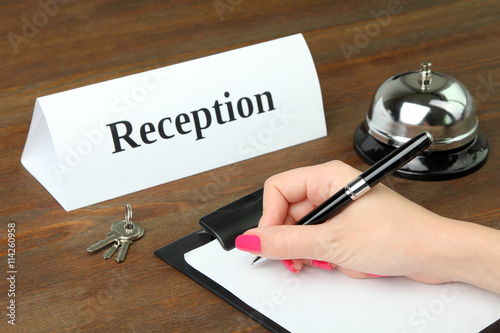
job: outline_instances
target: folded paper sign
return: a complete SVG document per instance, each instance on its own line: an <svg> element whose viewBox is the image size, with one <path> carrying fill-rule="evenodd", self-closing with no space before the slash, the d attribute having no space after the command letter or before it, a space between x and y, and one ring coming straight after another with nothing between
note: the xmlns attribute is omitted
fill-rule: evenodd
<svg viewBox="0 0 500 333"><path fill-rule="evenodd" d="M178 64L37 98L30 128L21 161L24 166L66 210L72 210L264 154L325 136L326 128L320 86L312 58L304 38L299 34Z"/></svg>

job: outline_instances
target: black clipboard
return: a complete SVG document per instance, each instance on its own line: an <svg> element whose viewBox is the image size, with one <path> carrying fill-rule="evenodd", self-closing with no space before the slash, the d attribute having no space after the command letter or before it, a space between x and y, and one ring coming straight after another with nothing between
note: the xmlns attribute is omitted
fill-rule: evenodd
<svg viewBox="0 0 500 333"><path fill-rule="evenodd" d="M263 188L253 192L201 218L200 223L202 228L155 251L155 255L225 301L263 326L273 332L281 333L289 331L244 302L222 286L201 273L186 262L183 255L188 252L217 239L222 247L226 250L234 249L236 237L249 229L256 227L262 214L262 206ZM500 319L479 332L481 333L493 333L500 332Z"/></svg>
<svg viewBox="0 0 500 333"><path fill-rule="evenodd" d="M221 245L226 250L232 250L235 246L235 241L236 237L249 229L257 226L262 213L262 201L263 189L260 189L231 203L200 219L200 224L203 228L165 246L155 251L155 255L190 278L257 322L274 333L290 332L278 324L241 300L229 291L200 272L187 263L184 258L185 253L197 248L217 239Z"/></svg>

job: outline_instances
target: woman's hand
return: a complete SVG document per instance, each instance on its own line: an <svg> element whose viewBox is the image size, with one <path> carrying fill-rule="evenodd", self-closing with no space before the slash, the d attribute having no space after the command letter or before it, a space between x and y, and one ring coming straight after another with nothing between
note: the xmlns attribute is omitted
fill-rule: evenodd
<svg viewBox="0 0 500 333"><path fill-rule="evenodd" d="M381 184L376 186L327 222L317 225L293 225L303 216L342 188L361 173L338 160L320 165L296 169L276 175L266 181L264 189L263 215L257 228L248 231L237 239L237 248L271 259L280 259L289 270L297 272L306 264L325 269L337 268L348 276L356 278L372 278L382 276L403 276L425 283L441 283L451 281L477 282L471 281L470 274L463 266L471 256L463 248L467 239L477 234L477 245L489 238L488 233L500 244L499 231L470 223L448 219L435 214L412 202ZM493 281L500 293L500 282ZM496 261L496 269L500 268L500 261Z"/></svg>

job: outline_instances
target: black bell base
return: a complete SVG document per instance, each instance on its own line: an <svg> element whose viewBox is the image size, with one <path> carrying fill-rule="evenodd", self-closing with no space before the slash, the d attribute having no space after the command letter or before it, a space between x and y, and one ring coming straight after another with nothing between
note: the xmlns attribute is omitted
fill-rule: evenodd
<svg viewBox="0 0 500 333"><path fill-rule="evenodd" d="M465 146L450 150L444 151L435 151L425 152L415 158L396 172L395 175L407 179L432 181L447 180L462 177L472 173L482 167L486 162L489 151L489 144L484 134L479 129L476 138L470 143ZM357 128L354 134L354 147L356 152L362 160L371 165L372 165L397 148L379 142L368 133L365 122L362 122Z"/></svg>

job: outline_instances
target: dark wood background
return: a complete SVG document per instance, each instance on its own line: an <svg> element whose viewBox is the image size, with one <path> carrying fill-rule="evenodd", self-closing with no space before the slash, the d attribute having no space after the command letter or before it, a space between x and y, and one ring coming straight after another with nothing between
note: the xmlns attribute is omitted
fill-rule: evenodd
<svg viewBox="0 0 500 333"><path fill-rule="evenodd" d="M421 61L433 62L433 69L453 76L465 84L477 101L480 127L490 141L491 151L487 164L477 172L464 178L448 181L420 182L389 178L386 184L418 203L440 214L499 228L500 116L500 4L499 0L461 1L444 0L336 1L327 0L295 1L246 0L112 1L0 1L0 148L0 256L1 330L42 332L89 331L152 332L261 332L265 329L154 256L155 250L197 229L200 217L260 187L269 176L288 169L340 159L360 169L368 167L355 155L352 144L353 129L364 119L373 91L388 77L401 72L419 69ZM67 213L53 198L21 165L20 160L37 97L193 59L289 35L303 33L312 53L320 80L328 129L328 137L73 211ZM126 203L133 205L134 220L141 223L146 231L144 238L133 244L124 264L86 253L86 247L104 236L113 222L123 218ZM16 327L7 324L7 223L16 224ZM351 55L342 51L343 47L357 48Z"/></svg>

